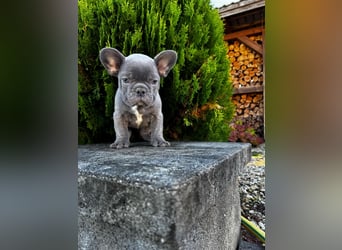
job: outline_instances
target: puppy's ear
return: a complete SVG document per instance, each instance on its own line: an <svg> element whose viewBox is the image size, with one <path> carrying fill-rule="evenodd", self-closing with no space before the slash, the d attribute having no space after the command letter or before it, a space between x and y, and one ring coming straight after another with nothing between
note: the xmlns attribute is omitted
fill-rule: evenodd
<svg viewBox="0 0 342 250"><path fill-rule="evenodd" d="M166 77L170 71L174 66L176 63L177 59L177 55L176 51L172 50L166 50L159 53L159 54L155 56L154 60L157 66L158 71L161 77Z"/></svg>
<svg viewBox="0 0 342 250"><path fill-rule="evenodd" d="M116 49L112 48L104 48L100 50L100 52L99 57L101 62L108 72L108 74L113 76L117 76L121 66L123 63L125 59L125 57L121 52Z"/></svg>

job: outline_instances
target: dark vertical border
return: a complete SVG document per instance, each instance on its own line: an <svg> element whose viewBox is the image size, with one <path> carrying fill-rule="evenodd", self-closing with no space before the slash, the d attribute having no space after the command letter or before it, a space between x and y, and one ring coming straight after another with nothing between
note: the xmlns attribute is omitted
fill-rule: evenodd
<svg viewBox="0 0 342 250"><path fill-rule="evenodd" d="M9 2L3 4L0 11L0 25L1 29L0 56L0 155L0 249L77 249L77 1L37 1Z"/></svg>

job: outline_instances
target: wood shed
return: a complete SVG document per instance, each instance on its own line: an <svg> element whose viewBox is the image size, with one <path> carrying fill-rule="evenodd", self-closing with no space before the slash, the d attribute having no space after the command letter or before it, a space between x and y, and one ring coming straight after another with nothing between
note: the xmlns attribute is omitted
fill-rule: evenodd
<svg viewBox="0 0 342 250"><path fill-rule="evenodd" d="M234 88L232 100L236 108L233 122L240 121L253 127L259 136L264 137L264 108L265 102L264 98L265 82L264 48L265 42L265 0L240 0L238 2L223 6L218 9L225 26L225 31L224 40L227 42L228 50L227 56L231 62L230 69L231 80Z"/></svg>

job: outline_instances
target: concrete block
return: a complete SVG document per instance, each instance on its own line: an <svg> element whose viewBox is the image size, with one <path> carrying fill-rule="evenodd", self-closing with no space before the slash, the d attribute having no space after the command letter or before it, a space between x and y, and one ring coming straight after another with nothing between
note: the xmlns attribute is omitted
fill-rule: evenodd
<svg viewBox="0 0 342 250"><path fill-rule="evenodd" d="M146 144L133 144L131 148L117 150L111 149L108 144L79 146L78 175L79 197L79 249L130 249L135 250L192 249L196 250L205 249L236 249L239 240L240 228L240 201L238 185L238 178L239 172L251 159L251 145L243 143L174 142L171 147L161 148L156 148Z"/></svg>

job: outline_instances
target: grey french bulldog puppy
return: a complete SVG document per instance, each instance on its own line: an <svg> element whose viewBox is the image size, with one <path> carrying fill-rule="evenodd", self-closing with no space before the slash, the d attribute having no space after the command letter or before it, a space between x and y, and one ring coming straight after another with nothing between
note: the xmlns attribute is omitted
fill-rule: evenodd
<svg viewBox="0 0 342 250"><path fill-rule="evenodd" d="M139 129L140 134L144 140L149 141L154 146L170 146L170 143L163 138L163 125L162 102L159 94L160 82L160 77L166 77L177 61L177 53L172 50L165 50L156 55L153 59L143 54L132 54L126 57L121 52L114 48L102 48L99 56L101 62L109 74L118 78L118 87L115 97L115 104L113 117L116 136L116 141L109 146L113 148L120 148L129 147L130 141L129 141L131 133L130 128L134 128Z"/></svg>

